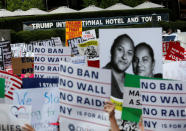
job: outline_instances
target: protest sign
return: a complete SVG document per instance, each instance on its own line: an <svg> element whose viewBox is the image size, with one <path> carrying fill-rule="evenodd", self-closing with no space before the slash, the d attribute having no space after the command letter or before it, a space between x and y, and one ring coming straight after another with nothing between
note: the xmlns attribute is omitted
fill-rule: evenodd
<svg viewBox="0 0 186 131"><path fill-rule="evenodd" d="M10 103L12 103L13 97L14 92L19 89L21 89L22 81L22 79L15 75L8 73L5 71L0 71L0 78L4 78L5 80L5 100L7 104Z"/></svg>
<svg viewBox="0 0 186 131"><path fill-rule="evenodd" d="M87 58L88 59L98 59L99 55L98 42L98 40L88 40L88 41L78 44L78 49L80 53L80 55L84 56L84 54Z"/></svg>
<svg viewBox="0 0 186 131"><path fill-rule="evenodd" d="M60 65L59 85L60 91L60 113L61 119L67 120L66 121L67 123L71 123L71 119L79 122L79 124L75 126L80 126L84 128L88 128L88 130L95 130L96 126L100 126L104 127L104 131L109 129L110 125L108 118L108 114L104 111L103 106L104 108L104 102L109 100L110 98L111 74L110 70L94 68L88 67L80 66L76 64L72 64L65 62L61 62ZM87 125L92 124L92 127Z"/></svg>
<svg viewBox="0 0 186 131"><path fill-rule="evenodd" d="M123 94L124 86L123 81L125 81L125 74L127 73L129 74L144 75L139 73L144 73L150 69L154 74L161 73L162 73L162 54L162 40L162 29L160 28L126 28L121 29L100 29L99 32L99 49L100 67L112 70L112 80L111 101L116 104L116 114L118 114L116 118L121 120L121 115L123 100ZM154 58L154 62L151 61L151 62L147 68L143 70L138 68L139 66L139 62L141 65L143 60L141 58L145 56L146 55L147 55L149 59L153 60ZM139 54L138 56L136 52L133 51L138 47ZM137 65L136 67L132 68L132 63ZM118 69L120 73L118 75ZM123 73L123 75L120 74ZM148 33L151 32L150 34ZM141 55L140 53L141 50Z"/></svg>
<svg viewBox="0 0 186 131"><path fill-rule="evenodd" d="M184 48L180 46L180 42L179 44L173 44L169 45L169 50L168 48L167 54L165 58L166 60L179 61L184 60L184 53L185 49Z"/></svg>
<svg viewBox="0 0 186 131"><path fill-rule="evenodd" d="M70 60L71 63L80 65L85 66L87 66L87 60L86 56L73 56L75 57L71 57Z"/></svg>
<svg viewBox="0 0 186 131"><path fill-rule="evenodd" d="M38 46L34 46L34 55L35 53L34 62L34 72L35 78L56 78L58 77L59 67L59 62L63 60L66 61L67 59L67 62L70 56L71 58L71 51L69 47L56 47Z"/></svg>
<svg viewBox="0 0 186 131"><path fill-rule="evenodd" d="M62 42L60 37L51 37L52 40L54 40L55 46L64 46L64 44Z"/></svg>
<svg viewBox="0 0 186 131"><path fill-rule="evenodd" d="M163 55L166 56L167 54L168 49L169 51L169 48L171 45L176 46L180 46L180 42L176 41L164 41L162 47L163 51Z"/></svg>
<svg viewBox="0 0 186 131"><path fill-rule="evenodd" d="M14 98L14 104L25 105L32 105L32 119L31 124L33 128L37 131L57 131L57 126L52 125L49 123L56 123L58 118L59 112L59 93L58 88L36 88L34 89L23 89L16 92L15 91Z"/></svg>
<svg viewBox="0 0 186 131"><path fill-rule="evenodd" d="M7 69L11 68L11 52L10 41L3 41L5 42L0 42L0 47L2 47L3 53L4 64L4 68Z"/></svg>
<svg viewBox="0 0 186 131"><path fill-rule="evenodd" d="M26 88L34 88L49 87L58 87L58 79L56 78L33 78L31 79L27 78L23 78L23 86L24 90Z"/></svg>
<svg viewBox="0 0 186 131"><path fill-rule="evenodd" d="M66 44L64 45L69 46L68 40L73 39L71 38L81 37L82 35L82 21L66 21L66 43L65 41Z"/></svg>
<svg viewBox="0 0 186 131"><path fill-rule="evenodd" d="M0 98L4 98L5 94L5 79L4 78L0 78Z"/></svg>
<svg viewBox="0 0 186 131"><path fill-rule="evenodd" d="M27 106L19 105L12 105L4 104L0 104L0 131L20 131L22 130L22 126L25 124L30 124L31 122L31 106L25 105Z"/></svg>
<svg viewBox="0 0 186 131"><path fill-rule="evenodd" d="M28 46L24 43L13 43L15 44L10 44L11 47L12 57L26 57L27 49L26 47Z"/></svg>
<svg viewBox="0 0 186 131"><path fill-rule="evenodd" d="M33 73L34 71L33 72L34 62L34 57L20 57L16 58L12 58L12 63L13 73L17 75L19 75L29 73Z"/></svg>
<svg viewBox="0 0 186 131"><path fill-rule="evenodd" d="M142 79L140 80L141 96L142 109L143 119L144 129L146 130L161 131L185 131L186 129L186 118L185 120L186 114L186 110L185 112L186 104L186 88L185 90L186 83L181 81L161 80L156 80L148 79L150 80Z"/></svg>
<svg viewBox="0 0 186 131"><path fill-rule="evenodd" d="M71 47L72 53L72 55L76 56L79 55L78 44L82 43L83 41L82 37L77 37L75 38L74 38L67 40L69 47Z"/></svg>
<svg viewBox="0 0 186 131"><path fill-rule="evenodd" d="M123 101L122 118L124 120L126 120L134 122L139 122L139 120L141 116L142 113L141 108L141 104L140 99L141 99L140 95L141 97L140 88L140 78L144 78L143 77L136 75L134 75L126 74L125 78L124 89Z"/></svg>
<svg viewBox="0 0 186 131"><path fill-rule="evenodd" d="M4 64L3 51L3 47L0 47L0 70L4 70Z"/></svg>
<svg viewBox="0 0 186 131"><path fill-rule="evenodd" d="M86 41L92 39L96 39L97 37L96 38L96 33L95 29L91 29L93 30L87 30L82 32L82 37L83 41Z"/></svg>
<svg viewBox="0 0 186 131"><path fill-rule="evenodd" d="M180 80L185 81L186 79L186 61L172 61L168 63L164 63L163 66L163 78L168 79Z"/></svg>

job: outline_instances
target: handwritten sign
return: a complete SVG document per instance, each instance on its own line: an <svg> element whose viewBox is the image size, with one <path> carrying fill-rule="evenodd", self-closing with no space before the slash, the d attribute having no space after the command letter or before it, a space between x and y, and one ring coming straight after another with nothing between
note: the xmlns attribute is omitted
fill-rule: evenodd
<svg viewBox="0 0 186 131"><path fill-rule="evenodd" d="M67 120L67 123L71 123L71 120L77 121L81 127L86 128L90 130L95 130L95 126L100 126L104 127L104 130L108 130L110 126L110 124L108 118L108 114L103 110L104 104L105 101L110 99L111 85L111 70L93 68L89 67L80 66L75 64L71 64L66 62L61 62L60 65L60 75L59 79L60 95L60 113L61 119L65 119L63 121ZM88 126L90 124L93 126Z"/></svg>
<svg viewBox="0 0 186 131"><path fill-rule="evenodd" d="M10 131L8 130L14 131L14 130L20 131L23 129L21 128L25 123L30 124L31 122L31 106L14 105L4 104L0 104L0 130L3 131Z"/></svg>
<svg viewBox="0 0 186 131"><path fill-rule="evenodd" d="M35 78L56 78L58 77L59 67L59 62L63 60L65 61L71 57L71 51L69 47L54 47L38 46L34 46L34 55L35 53L34 62L34 72Z"/></svg>
<svg viewBox="0 0 186 131"><path fill-rule="evenodd" d="M186 114L185 108L186 106L186 89L184 88L186 84L185 82L178 81L162 80L153 80L151 79L147 80L143 79L140 81L141 91L141 98L143 117L143 122L145 130L169 131L182 131L186 130L186 118L185 120Z"/></svg>
<svg viewBox="0 0 186 131"><path fill-rule="evenodd" d="M35 130L40 131L48 130L57 131L57 126L52 125L49 123L56 123L58 118L59 112L59 107L58 109L59 103L59 93L58 88L36 88L34 89L25 89L17 91L14 95L14 102L15 104L24 105L32 105L32 120L31 124L34 129L35 127Z"/></svg>

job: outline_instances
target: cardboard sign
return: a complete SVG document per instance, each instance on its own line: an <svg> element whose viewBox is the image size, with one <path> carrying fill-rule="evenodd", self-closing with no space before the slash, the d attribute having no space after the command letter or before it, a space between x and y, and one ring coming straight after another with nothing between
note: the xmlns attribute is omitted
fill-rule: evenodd
<svg viewBox="0 0 186 131"><path fill-rule="evenodd" d="M34 62L34 57L20 57L22 58L18 57L20 58L12 58L12 63L13 73L19 75L29 73L33 73L34 71L33 72Z"/></svg>
<svg viewBox="0 0 186 131"><path fill-rule="evenodd" d="M95 130L96 126L100 126L104 127L104 131L109 129L110 125L108 118L108 114L103 110L104 104L104 102L109 100L110 99L111 83L110 84L111 78L111 74L110 70L94 68L87 67L81 66L75 64L71 64L66 62L61 62L60 65L60 75L59 79L60 97L60 113L61 119L65 119L62 121L66 121L66 123L71 123L71 120L76 120L74 121L80 122L75 126L80 126L81 124L81 127L88 128L88 130ZM93 126L87 126L91 124ZM62 126L61 130L64 127Z"/></svg>
<svg viewBox="0 0 186 131"><path fill-rule="evenodd" d="M179 61L184 60L184 51L185 49L184 48L179 45L181 44L172 44L169 46L169 50L168 48L167 54L165 58L166 60Z"/></svg>
<svg viewBox="0 0 186 131"><path fill-rule="evenodd" d="M71 38L81 37L82 35L82 21L66 21L66 42L65 42L67 47L68 46L69 46L68 40L73 39Z"/></svg>
<svg viewBox="0 0 186 131"><path fill-rule="evenodd" d="M186 83L181 81L160 80L147 80L143 79L140 81L141 91L141 98L143 117L143 122L145 130L162 131L185 131L186 129L186 118L185 120L186 114L185 108L186 102L186 87L185 89Z"/></svg>
<svg viewBox="0 0 186 131"><path fill-rule="evenodd" d="M31 79L27 78L23 78L23 87L24 89L29 88L35 88L50 87L58 87L58 79L56 78L33 78Z"/></svg>
<svg viewBox="0 0 186 131"><path fill-rule="evenodd" d="M71 58L71 49L68 47L54 47L38 46L34 46L34 55L35 53L34 62L34 72L35 78L56 78L58 77L59 69L59 62L63 60L66 61L67 59L67 62L70 56Z"/></svg>
<svg viewBox="0 0 186 131"><path fill-rule="evenodd" d="M25 89L17 91L14 95L14 102L15 104L24 105L32 105L32 119L31 124L33 128L37 131L46 131L48 130L57 131L57 126L52 125L49 123L56 123L58 118L59 112L59 93L58 88L36 88L34 89Z"/></svg>
<svg viewBox="0 0 186 131"><path fill-rule="evenodd" d="M31 124L31 106L16 105L0 104L0 131L10 131L8 130L15 131L20 131L22 130L22 126L25 124Z"/></svg>
<svg viewBox="0 0 186 131"><path fill-rule="evenodd" d="M5 93L6 103L12 103L13 97L14 92L17 90L21 89L22 83L22 79L15 75L11 74L8 73L4 71L0 71L0 78L4 78L5 80Z"/></svg>

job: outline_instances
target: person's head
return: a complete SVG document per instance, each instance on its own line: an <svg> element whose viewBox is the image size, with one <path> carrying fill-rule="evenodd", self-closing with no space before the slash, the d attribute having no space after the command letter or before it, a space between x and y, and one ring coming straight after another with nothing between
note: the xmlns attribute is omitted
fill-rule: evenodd
<svg viewBox="0 0 186 131"><path fill-rule="evenodd" d="M154 64L155 66L154 54L153 50L150 45L149 45L144 42L139 44L135 47L134 56L134 58L132 63L133 69L134 74L142 76L151 77L153 76Z"/></svg>
<svg viewBox="0 0 186 131"><path fill-rule="evenodd" d="M115 71L120 72L125 72L126 70L130 65L132 61L134 53L134 43L132 39L126 34L124 34L119 36L114 40L114 41L110 51L111 55L111 61L112 67Z"/></svg>

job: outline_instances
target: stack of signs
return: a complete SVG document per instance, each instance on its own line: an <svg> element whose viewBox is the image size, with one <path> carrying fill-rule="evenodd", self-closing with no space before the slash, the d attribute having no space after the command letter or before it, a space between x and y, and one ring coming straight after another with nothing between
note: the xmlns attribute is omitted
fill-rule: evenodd
<svg viewBox="0 0 186 131"><path fill-rule="evenodd" d="M4 65L3 52L3 47L0 47L0 70L4 70Z"/></svg>
<svg viewBox="0 0 186 131"><path fill-rule="evenodd" d="M19 75L29 73L33 73L34 71L33 72L34 62L34 57L20 57L16 58L12 58L12 66L13 72L14 74Z"/></svg>
<svg viewBox="0 0 186 131"><path fill-rule="evenodd" d="M63 60L64 61L68 60L71 55L71 49L68 47L61 47L55 46L57 47L43 46L34 46L34 56L35 54L34 61L34 72L35 78L56 78L58 77L59 69L59 62Z"/></svg>
<svg viewBox="0 0 186 131"><path fill-rule="evenodd" d="M4 65L5 69L10 69L11 67L11 56L12 58L11 53L10 41L6 41L4 42L0 42L0 47L2 47L3 53Z"/></svg>
<svg viewBox="0 0 186 131"><path fill-rule="evenodd" d="M5 79L4 78L0 78L0 103L4 103L5 91Z"/></svg>
<svg viewBox="0 0 186 131"><path fill-rule="evenodd" d="M22 126L25 124L30 124L31 122L31 106L27 106L13 105L4 104L0 104L0 130L3 131L20 131L22 130Z"/></svg>
<svg viewBox="0 0 186 131"><path fill-rule="evenodd" d="M11 74L8 73L4 71L0 71L0 78L4 78L5 80L5 102L8 103L12 103L13 97L14 92L19 89L21 89L22 83L22 79L15 75Z"/></svg>
<svg viewBox="0 0 186 131"><path fill-rule="evenodd" d="M165 59L168 60L176 61L180 61L184 60L184 53L185 49L184 48L180 46L180 42L175 42L177 43L169 43L169 47L167 51L167 53Z"/></svg>
<svg viewBox="0 0 186 131"><path fill-rule="evenodd" d="M83 36L82 35L82 21L66 21L66 43L65 41L66 45L66 46L70 46L68 42L68 40L79 37Z"/></svg>
<svg viewBox="0 0 186 131"><path fill-rule="evenodd" d="M141 108L140 97L141 99L140 90L140 78L142 78L141 76L126 74L125 79L125 84L124 82L125 87L124 87L123 104L122 115L122 119L125 120L133 122L139 122L139 120L141 116L142 113Z"/></svg>
<svg viewBox="0 0 186 131"><path fill-rule="evenodd" d="M163 76L165 79L169 79L180 80L185 81L186 79L186 61L171 61L173 62L165 63L163 65Z"/></svg>
<svg viewBox="0 0 186 131"><path fill-rule="evenodd" d="M14 104L25 105L31 105L32 107L32 120L31 124L33 128L37 131L57 131L57 126L51 124L57 122L59 114L59 89L57 88L37 88L33 89L33 88L31 89L23 89L16 92L15 91L14 98Z"/></svg>
<svg viewBox="0 0 186 131"><path fill-rule="evenodd" d="M151 80L141 79L140 82L141 91L141 95L142 101L141 99L142 106L143 118L144 130L163 131L185 131L186 129L186 110L185 112L186 104L186 83L181 81L160 80Z"/></svg>
<svg viewBox="0 0 186 131"><path fill-rule="evenodd" d="M110 70L87 67L71 64L65 62L61 62L60 67L59 87L60 91L60 106L61 130L67 131L68 130L76 130L80 129L87 130L92 130L97 131L99 130L104 131L108 131L108 130L110 126L108 115L104 110L104 103L105 101L109 101L110 97L111 83L110 84L111 78L111 72Z"/></svg>

